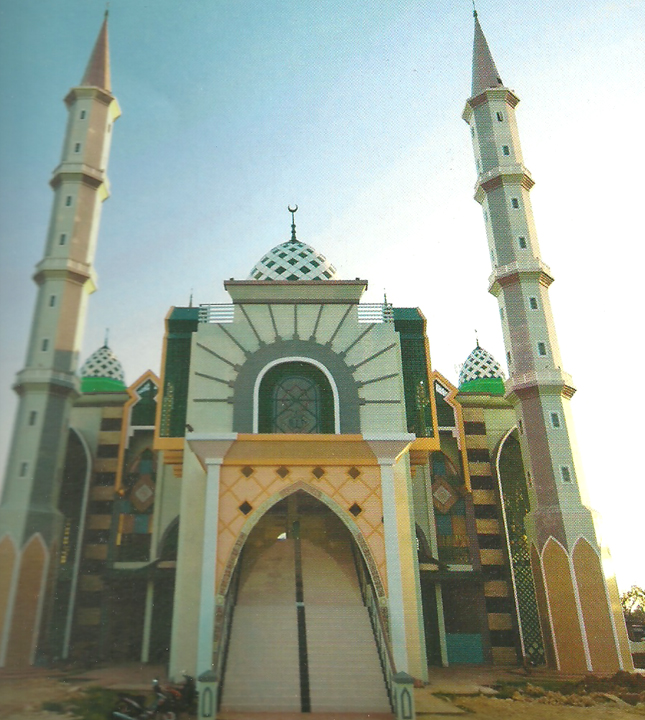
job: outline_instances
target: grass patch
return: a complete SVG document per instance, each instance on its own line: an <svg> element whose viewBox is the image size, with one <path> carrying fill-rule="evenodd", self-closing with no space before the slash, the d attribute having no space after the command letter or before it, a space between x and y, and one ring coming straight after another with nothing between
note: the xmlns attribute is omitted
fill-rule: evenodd
<svg viewBox="0 0 645 720"><path fill-rule="evenodd" d="M103 720L110 717L115 705L118 696L116 692L100 687L93 686L84 690L76 697L67 704L66 711L72 714L73 717L78 720Z"/></svg>

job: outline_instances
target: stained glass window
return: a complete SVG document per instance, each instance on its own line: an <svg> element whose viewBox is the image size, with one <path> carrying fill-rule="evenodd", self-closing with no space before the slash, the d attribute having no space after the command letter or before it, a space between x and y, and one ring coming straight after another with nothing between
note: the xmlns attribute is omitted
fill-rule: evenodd
<svg viewBox="0 0 645 720"><path fill-rule="evenodd" d="M320 390L313 381L304 377L292 376L285 378L275 385L273 392L273 422L274 432L283 433L320 433Z"/></svg>
<svg viewBox="0 0 645 720"><path fill-rule="evenodd" d="M259 431L265 433L309 434L316 433L334 433L333 395L329 382L323 372L316 367L305 362L291 362L274 366L263 378L260 390Z"/></svg>

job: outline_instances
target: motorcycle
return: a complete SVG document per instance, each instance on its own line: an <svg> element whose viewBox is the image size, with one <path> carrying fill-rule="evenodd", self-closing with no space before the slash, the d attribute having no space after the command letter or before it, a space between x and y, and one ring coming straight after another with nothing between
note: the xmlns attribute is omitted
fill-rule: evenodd
<svg viewBox="0 0 645 720"><path fill-rule="evenodd" d="M138 696L121 695L118 700L111 716L112 720L176 720L178 712L196 713L197 699L197 692L194 679L190 676L184 674L184 683L180 686L168 686L162 687L156 678L152 681L153 701L148 707L145 703L145 698Z"/></svg>

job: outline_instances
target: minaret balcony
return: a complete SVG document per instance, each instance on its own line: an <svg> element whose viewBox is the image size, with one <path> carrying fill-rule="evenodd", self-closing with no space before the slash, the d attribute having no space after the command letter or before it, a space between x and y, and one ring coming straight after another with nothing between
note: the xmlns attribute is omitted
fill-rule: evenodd
<svg viewBox="0 0 645 720"><path fill-rule="evenodd" d="M572 397L576 390L571 375L558 368L548 368L537 370L519 375L511 375L509 379L505 381L506 397L509 400L514 394L517 398L525 391L535 388L546 389L551 389L568 398Z"/></svg>
<svg viewBox="0 0 645 720"><path fill-rule="evenodd" d="M522 279L538 279L541 285L548 288L554 280L549 267L543 263L541 259L533 257L525 260L515 261L509 264L497 267L489 277L489 286L488 291L495 296L498 296L504 286L518 282Z"/></svg>
<svg viewBox="0 0 645 720"><path fill-rule="evenodd" d="M91 166L84 163L74 163L62 161L55 169L50 182L50 186L54 188L58 187L62 182L66 181L70 182L79 181L83 182L93 188L97 188L105 182L105 171Z"/></svg>
<svg viewBox="0 0 645 720"><path fill-rule="evenodd" d="M462 119L469 123L475 108L487 102L494 101L501 101L508 104L511 108L515 108L520 101L518 96L511 90L503 86L497 86L499 87L489 88L483 92L469 98L466 102L464 110L462 114Z"/></svg>
<svg viewBox="0 0 645 720"><path fill-rule="evenodd" d="M477 202L481 204L487 193L503 185L519 185L524 189L529 190L533 187L535 183L529 171L524 165L518 164L511 164L513 165L498 166L480 175L477 180L475 187L475 193L474 197Z"/></svg>
<svg viewBox="0 0 645 720"><path fill-rule="evenodd" d="M96 99L105 105L109 105L116 100L113 95L105 89L94 86L82 86L80 87L75 87L70 90L64 99L65 104L69 107L79 98L88 97ZM121 114L119 109L117 116Z"/></svg>
<svg viewBox="0 0 645 720"><path fill-rule="evenodd" d="M54 277L68 279L82 285L88 282L92 285L91 293L97 288L97 275L90 264L73 260L68 258L63 258L45 257L36 267L36 271L33 278L36 283L41 284L46 277Z"/></svg>
<svg viewBox="0 0 645 720"><path fill-rule="evenodd" d="M45 389L49 389L60 394L65 395L73 394L80 395L80 382L78 377L72 372L68 372L43 368L25 368L16 374L16 379L13 388L20 396L26 387L33 389L39 387Z"/></svg>

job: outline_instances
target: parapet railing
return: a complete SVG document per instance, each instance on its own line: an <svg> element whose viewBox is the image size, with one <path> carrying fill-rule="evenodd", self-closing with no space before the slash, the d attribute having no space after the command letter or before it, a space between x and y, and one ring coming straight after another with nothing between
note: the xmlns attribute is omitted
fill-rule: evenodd
<svg viewBox="0 0 645 720"><path fill-rule="evenodd" d="M392 305L388 303L357 304L358 322L364 324L371 324L393 322L393 312ZM227 324L234 322L234 304L201 304L199 307L199 323Z"/></svg>

